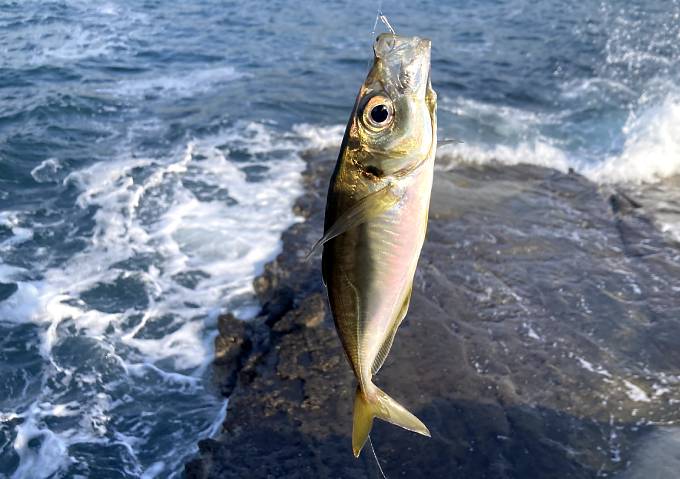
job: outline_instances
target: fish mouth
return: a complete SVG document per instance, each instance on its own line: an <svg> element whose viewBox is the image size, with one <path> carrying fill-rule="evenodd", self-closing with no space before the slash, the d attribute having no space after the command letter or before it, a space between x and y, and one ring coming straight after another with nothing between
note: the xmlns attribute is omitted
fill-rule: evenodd
<svg viewBox="0 0 680 479"><path fill-rule="evenodd" d="M381 81L388 92L398 94L413 94L424 98L429 81L431 40L414 36L410 37L402 36L390 33L383 33L377 37L374 47L375 65L379 67Z"/></svg>

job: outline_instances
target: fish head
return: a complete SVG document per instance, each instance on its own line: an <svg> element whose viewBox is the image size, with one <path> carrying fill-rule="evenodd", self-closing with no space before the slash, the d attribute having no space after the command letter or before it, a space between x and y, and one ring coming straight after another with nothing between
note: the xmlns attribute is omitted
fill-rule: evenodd
<svg viewBox="0 0 680 479"><path fill-rule="evenodd" d="M430 77L430 40L385 33L377 37L374 46L374 62L360 91L346 133L346 148L351 152L353 163L374 176L382 177L410 171L434 156L436 145L436 95L431 86Z"/></svg>

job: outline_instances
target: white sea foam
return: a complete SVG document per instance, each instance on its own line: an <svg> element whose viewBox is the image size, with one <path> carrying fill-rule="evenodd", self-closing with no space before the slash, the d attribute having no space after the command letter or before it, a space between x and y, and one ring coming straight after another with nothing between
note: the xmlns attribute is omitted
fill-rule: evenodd
<svg viewBox="0 0 680 479"><path fill-rule="evenodd" d="M176 97L190 97L202 93L211 91L221 84L244 76L231 66L218 67L187 71L183 74L178 74L159 76L156 72L155 76L122 80L112 86L98 89L100 92L132 97L140 97L153 93L166 95L170 94Z"/></svg>
<svg viewBox="0 0 680 479"><path fill-rule="evenodd" d="M662 230L675 240L680 239L680 212L678 208L677 187L680 174L680 87L675 79L669 79L662 75L645 82L641 93L616 77L591 78L566 81L560 94L565 104L575 108L577 118L583 108L604 108L614 111L624 105L629 105L628 117L617 119L605 115L596 123L576 124L571 116L574 112L566 108L562 114L551 114L480 102L462 98L453 99L441 98L441 110L457 115L454 123L456 127L450 134L464 143L441 146L438 151L437 168L447 169L461 163L483 163L494 162L510 165L527 164L553 168L565 172L572 169L601 184L623 184L628 188L641 188L644 205ZM611 62L632 61L649 62L650 58L629 57L611 56Z"/></svg>
<svg viewBox="0 0 680 479"><path fill-rule="evenodd" d="M31 479L37 477L49 477L58 471L68 460L65 441L43 425L39 425L39 407L35 402L29 408L23 422L17 429L17 434L13 445L20 459L19 466L11 477L14 479ZM36 438L42 438L39 449L29 447L28 442Z"/></svg>
<svg viewBox="0 0 680 479"><path fill-rule="evenodd" d="M667 234L671 237L675 239L675 241L680 242L680 222L677 221L673 222L661 222L659 225L662 231ZM677 290L680 291L680 289Z"/></svg>
<svg viewBox="0 0 680 479"><path fill-rule="evenodd" d="M107 56L122 50L128 50L137 30L149 29L151 18L141 9L133 9L128 5L112 2L101 3L84 0L68 0L61 3L61 7L69 12L51 16L50 7L42 2L28 0L21 5L24 12L38 11L42 13L32 17L28 14L24 22L14 22L11 28L5 28L0 34L3 54L0 58L0 66L6 62L14 68L44 65L63 65L82 60ZM30 45L30 53L23 47Z"/></svg>
<svg viewBox="0 0 680 479"><path fill-rule="evenodd" d="M479 144L475 145L466 143L442 146L438 151L438 161L441 167L445 168L460 163L473 163L482 164L494 161L508 165L527 164L553 168L563 171L567 171L570 165L568 157L564 152L547 142L538 140L523 142L515 146L499 145L491 147Z"/></svg>
<svg viewBox="0 0 680 479"><path fill-rule="evenodd" d="M602 157L597 161L585 161L581 152L570 151L564 147L561 140L547 136L542 130L559 122L560 118L550 115L541 115L516 108L480 104L470 101L444 102L445 108L460 116L463 130L465 119L473 118L477 124L476 128L485 130L484 140L479 141L462 138L463 143L443 146L437 152L443 167L465 162L484 163L494 161L508 165L529 164L554 168L563 171L573 168L599 183L633 183L654 182L680 174L680 95L673 85L665 85L664 91L671 91L660 97L642 98L639 107L631 111L621 131L622 150ZM489 136L495 136L496 140L490 140ZM594 151L600 145L592 145Z"/></svg>
<svg viewBox="0 0 680 479"><path fill-rule="evenodd" d="M20 227L16 212L4 211L0 213L0 226L3 226L11 230L13 236L0 242L0 252L4 249L14 246L32 239L34 233L28 228Z"/></svg>
<svg viewBox="0 0 680 479"><path fill-rule="evenodd" d="M565 171L571 166L568 156L557 144L555 140L543 136L540 131L542 127L559 122L560 118L554 115L537 113L519 108L502 105L494 105L463 98L450 99L442 97L439 103L441 109L456 115L456 123L460 125L460 132L454 131L453 137L463 142L441 146L438 150L438 159L439 167L447 168L458 163L474 163L481 164L493 161L511 165L526 163L539 166L550 167Z"/></svg>
<svg viewBox="0 0 680 479"><path fill-rule="evenodd" d="M625 139L623 150L620 154L610 156L600 163L586 167L584 171L587 175L597 181L610 183L621 182L652 182L680 174L680 94L670 93L658 103L653 103L645 107L640 111L632 111L622 131Z"/></svg>
<svg viewBox="0 0 680 479"><path fill-rule="evenodd" d="M59 160L55 158L48 158L40 163L40 164L31 170L31 175L35 181L39 183L55 182L59 181L58 174L62 169L62 166Z"/></svg>
<svg viewBox="0 0 680 479"><path fill-rule="evenodd" d="M555 167L562 170L568 166L600 183L653 183L680 174L680 56L679 40L680 36L680 4L675 0L661 10L602 2L599 7L601 35L604 41L603 60L592 64L592 73L564 75L555 94L555 107L515 108L501 104L491 104L459 98L441 98L441 110L457 115L453 124L465 144L441 149L443 155L463 159L468 155L475 162L496 161L509 164L521 162ZM582 31L583 41L590 42L590 32Z"/></svg>
<svg viewBox="0 0 680 479"><path fill-rule="evenodd" d="M594 77L590 78L581 78L565 81L560 87L560 94L563 98L582 102L595 103L612 96L629 100L637 98L637 94L633 89L624 83L614 79Z"/></svg>
<svg viewBox="0 0 680 479"><path fill-rule="evenodd" d="M498 138L513 139L524 139L537 134L537 127L543 126L547 124L554 124L560 121L563 115L550 114L544 112L540 113L517 107L500 104L491 104L463 97L449 98L442 96L438 103L438 108L456 115L457 119L456 123L462 126L473 123L474 127L472 132L483 135L495 134Z"/></svg>
<svg viewBox="0 0 680 479"><path fill-rule="evenodd" d="M642 188L641 197L647 210L654 218L660 229L676 240L680 240L680 213L677 188L680 171L680 89L671 84L660 82L664 84L649 85L649 92L641 98L636 108L631 110L619 134L621 148L585 159L581 151L568 151L562 142L544 135L542 131L559 120L549 116L544 117L512 108L481 106L473 102L458 102L458 113L463 116L476 118L484 131L492 131L499 141L468 141L463 137L465 143L442 146L438 151L437 168L447 169L461 163L478 163L497 162L508 165L527 164L553 168L565 172L571 168L600 184L624 184L627 188ZM600 144L589 146L591 151L603 150ZM583 95L591 95L590 91L583 91ZM497 124L492 129L489 123Z"/></svg>
<svg viewBox="0 0 680 479"><path fill-rule="evenodd" d="M77 25L56 22L43 24L30 28L9 30L3 33L7 45L4 53L8 53L7 58L11 57L13 66L29 66L62 64L89 58L98 57L111 53L117 48L124 48L124 38L120 35L110 32L100 32ZM28 41L36 46L29 56L24 53L20 63L19 57L21 52L15 49L15 45L19 46ZM41 38L51 37L54 41L48 42L41 41Z"/></svg>
<svg viewBox="0 0 680 479"><path fill-rule="evenodd" d="M199 438L216 433L226 414L226 402L205 388L204 372L212 360L217 315L225 307L249 314L256 310L252 287L253 278L280 248L280 232L298 219L292 212L292 200L301 193L302 150L339 144L340 130L301 125L286 134L259 123L239 124L214 136L194 139L168 159L135 156L124 152L110 162L100 162L69 175L63 182L79 187L78 205L84 209L95 209L93 233L88 246L57 267L44 270L40 280L26 280L23 269L0 264L0 279L17 281L18 290L0 305L0 316L5 321L20 323L32 322L40 328L40 352L47 367L41 393L29 407L0 412L0 417L21 417L23 421L13 445L21 461L12 478L46 477L69 465L69 447L82 442L98 443L103 447L124 446L128 456L124 462L136 476L165 477L178 469ZM149 434L165 413L140 414L128 429L119 425L132 406L143 411L158 408L159 398L179 397L170 407L172 417L184 414L187 429L168 430L175 449L150 453ZM103 286L122 283L145 299L143 308L110 309L95 302L108 294L92 292ZM83 367L63 359L61 351L75 338L88 338L80 347L88 347L102 364ZM0 219L15 235L2 244L10 248L30 238L30 229L22 226L21 214L6 214ZM48 427L50 417L70 421L68 427ZM141 257L150 258L148 266L125 266ZM77 404L67 398L74 388L79 391ZM39 448L27 446L37 441ZM251 157L243 161L244 152Z"/></svg>
<svg viewBox="0 0 680 479"><path fill-rule="evenodd" d="M293 131L307 142L308 149L319 150L327 148L337 149L341 144L345 129L345 125L319 126L304 124L300 124L293 127Z"/></svg>

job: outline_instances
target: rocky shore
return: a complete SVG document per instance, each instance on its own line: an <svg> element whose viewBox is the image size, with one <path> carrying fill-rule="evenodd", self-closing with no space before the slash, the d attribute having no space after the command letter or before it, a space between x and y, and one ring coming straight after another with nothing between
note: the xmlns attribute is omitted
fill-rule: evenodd
<svg viewBox="0 0 680 479"><path fill-rule="evenodd" d="M680 249L655 227L638 200L623 192L599 187L583 177L534 166L468 165L440 169L436 173L428 235L416 276L411 307L376 383L424 421L432 433L431 440L376 420L372 436L377 455L388 478L545 478L642 477L680 465L676 449L665 446L679 442L680 400ZM187 478L372 478L379 474L369 447L358 461L352 456L350 439L354 381L332 325L320 276L320 254L306 262L303 257L322 232L326 186L337 152L325 151L307 156L306 191L295 207L305 219L283 234L283 250L254 283L263 306L259 318L245 323L228 314L220 317L214 374L222 394L229 397L228 413L219 437L201 441L198 456L185 466ZM654 461L646 451L671 451Z"/></svg>

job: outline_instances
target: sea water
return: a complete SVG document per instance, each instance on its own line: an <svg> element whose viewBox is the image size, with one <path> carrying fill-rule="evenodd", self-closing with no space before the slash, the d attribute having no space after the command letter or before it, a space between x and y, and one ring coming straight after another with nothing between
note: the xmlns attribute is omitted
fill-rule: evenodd
<svg viewBox="0 0 680 479"><path fill-rule="evenodd" d="M303 151L337 146L369 59L377 6L362 2L253 2L126 0L95 2L80 0L22 1L0 3L0 477L164 478L178 476L200 439L216 434L227 411L227 403L211 385L212 346L218 313L228 310L247 320L259 310L250 283L278 250L281 231L298 220L290 208L302 189ZM439 95L440 137L464 141L441 149L437 162L444 168L461 161L525 163L576 170L601 183L652 185L659 202L679 195L665 179L680 173L680 1L457 1L453 2L384 0L380 7L398 33L432 38L432 82ZM665 215L663 228L673 235L680 231L673 215Z"/></svg>

